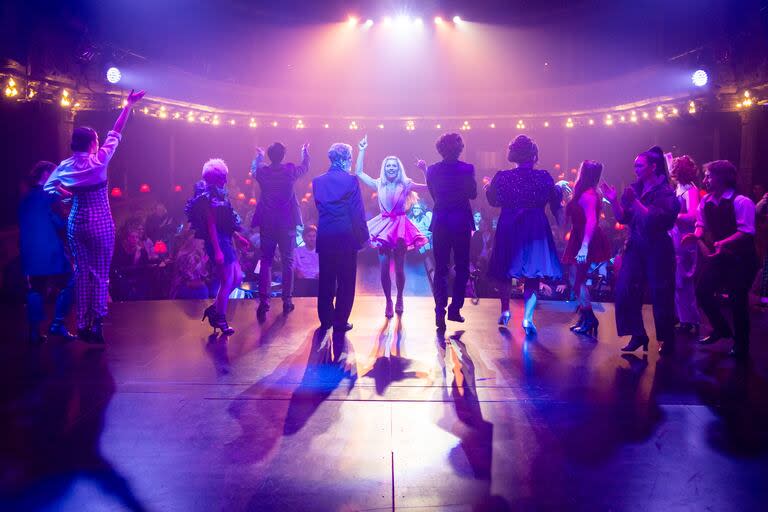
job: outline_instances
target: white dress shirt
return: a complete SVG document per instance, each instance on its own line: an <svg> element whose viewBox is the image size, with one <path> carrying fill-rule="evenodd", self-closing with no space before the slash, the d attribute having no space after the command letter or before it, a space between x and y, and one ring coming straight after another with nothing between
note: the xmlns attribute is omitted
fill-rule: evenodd
<svg viewBox="0 0 768 512"><path fill-rule="evenodd" d="M294 268L297 277L307 279L317 279L319 276L319 258L318 253L314 250L310 250L305 246L295 248L294 255Z"/></svg>
<svg viewBox="0 0 768 512"><path fill-rule="evenodd" d="M753 201L747 197L736 193L732 188L722 194L721 198L726 200L733 199L736 221L737 231L749 234L755 234L755 205ZM711 202L717 205L721 200L710 193L705 196L699 204L696 223L696 228L706 228L704 216L704 208L707 203Z"/></svg>
<svg viewBox="0 0 768 512"><path fill-rule="evenodd" d="M107 182L107 167L121 139L121 134L110 130L103 144L96 153L80 152L74 152L71 156L60 163L58 167L54 170L44 186L44 190L53 193L58 185L68 188L73 187L87 187L99 185Z"/></svg>

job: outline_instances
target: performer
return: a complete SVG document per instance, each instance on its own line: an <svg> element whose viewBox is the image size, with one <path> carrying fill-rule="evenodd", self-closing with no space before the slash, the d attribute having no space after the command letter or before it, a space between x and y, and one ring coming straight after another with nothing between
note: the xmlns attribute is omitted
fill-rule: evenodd
<svg viewBox="0 0 768 512"><path fill-rule="evenodd" d="M697 244L682 244L682 240L686 235L694 232L696 218L699 202L699 191L694 182L698 173L697 165L690 156L684 155L673 160L670 171L670 175L676 185L676 196L680 206L680 212L677 217L676 223L670 232L675 250L676 262L675 307L681 331L694 332L697 336L699 332L700 317L697 305L695 291L695 279L697 256Z"/></svg>
<svg viewBox="0 0 768 512"><path fill-rule="evenodd" d="M50 176L44 188L48 192L57 192L62 187L73 194L73 202L68 221L67 234L74 262L75 287L78 337L89 343L103 344L103 319L107 313L110 265L115 244L115 228L110 209L107 190L107 167L121 139L121 134L134 105L145 95L144 90L136 93L132 90L128 96L125 105L103 145L99 147L98 134L90 127L76 127L73 131L71 146L74 155L60 163Z"/></svg>
<svg viewBox="0 0 768 512"><path fill-rule="evenodd" d="M617 220L620 224L629 224L630 230L616 284L615 311L618 336L632 335L630 342L621 350L633 351L641 347L647 352L649 340L643 324L642 309L645 288L649 287L660 354L672 354L674 346L674 324L675 256L671 237L668 233L676 221L680 206L673 189L669 183L667 165L663 152L660 148L654 147L636 157L634 164L637 181L625 190L619 203L616 188L605 183L601 184L601 191L611 204Z"/></svg>
<svg viewBox="0 0 768 512"><path fill-rule="evenodd" d="M538 161L538 147L527 135L519 135L509 144L508 161L518 164L516 168L499 171L487 187L486 196L491 206L502 208L497 226L493 248L489 264L489 276L499 282L501 313L498 325L507 325L510 318L509 302L511 291L511 278L524 279L525 310L522 326L527 336L533 336L537 333L533 318L541 278L559 278L562 274L555 244L545 210L547 203L555 217L561 212L562 193L546 170L533 168Z"/></svg>
<svg viewBox="0 0 768 512"><path fill-rule="evenodd" d="M744 358L748 356L750 327L748 293L758 268L758 260L754 242L755 226L755 206L751 199L736 192L737 170L730 161L720 160L707 163L704 167L704 184L709 192L698 205L695 232L686 236L684 243L693 238L702 239L715 249L713 253L703 258L701 262L701 271L696 284L696 294L700 306L709 320L713 330L711 334L699 341L706 346L724 338L734 337L734 345L730 352L733 357ZM727 292L733 316L733 331L721 312L718 303L718 294L723 291Z"/></svg>
<svg viewBox="0 0 768 512"><path fill-rule="evenodd" d="M436 147L443 160L432 165L427 170L426 177L427 185L434 202L433 216L430 230L433 234L433 247L435 260L434 289L436 324L439 331L446 330L446 307L448 321L465 322L459 311L463 306L466 287L469 277L469 258L471 234L474 227L474 223L470 200L477 198L477 188L473 165L458 160L465 146L460 135L455 133L446 133L437 140ZM448 277L451 252L454 260L455 275L450 308L448 304Z"/></svg>
<svg viewBox="0 0 768 512"><path fill-rule="evenodd" d="M54 318L48 330L48 334L70 340L75 338L66 328L65 322L73 304L74 282L72 267L64 247L63 236L66 226L63 215L58 211L61 205L58 201L56 195L45 192L43 186L56 166L53 162L41 161L36 164L29 174L27 185L29 189L22 199L18 207L20 254L23 271L28 284L27 301L27 310L30 343L37 344L44 342L47 338L39 331L44 318L44 301L47 290L52 285L58 288Z"/></svg>
<svg viewBox="0 0 768 512"><path fill-rule="evenodd" d="M602 198L597 189L603 167L601 163L586 159L580 166L573 196L566 207L566 216L571 219L572 227L562 261L563 264L576 265L574 288L577 294L577 301L579 308L579 319L575 325L571 326L571 330L578 334L596 335L599 323L593 311L588 288L586 287L587 273L591 264L604 262L610 258L610 248L607 238L599 226Z"/></svg>
<svg viewBox="0 0 768 512"><path fill-rule="evenodd" d="M269 301L271 282L271 272L276 248L279 246L282 266L282 290L283 314L288 314L296 308L292 302L294 249L296 245L297 227L303 224L294 188L296 181L309 170L309 144L304 144L301 149L301 163L297 166L291 163L282 163L286 150L285 146L277 141L267 149L270 165L263 164L264 154L263 148L258 148L251 167L251 174L260 186L260 196L252 220L252 227L260 227L261 253L259 283L259 293L260 303L257 309L257 315L262 319L270 308Z"/></svg>
<svg viewBox="0 0 768 512"><path fill-rule="evenodd" d="M236 331L227 324L226 315L229 297L234 289L238 287L242 280L242 272L233 243L233 237L245 247L251 243L240 234L241 220L229 201L226 187L228 172L227 164L222 159L210 159L203 164L202 179L196 186L195 195L187 203L185 210L197 238L203 239L208 256L213 265L214 274L219 281L219 287L214 303L204 311L203 320L207 318L215 333L218 328L223 334L230 335Z"/></svg>
<svg viewBox="0 0 768 512"><path fill-rule="evenodd" d="M369 187L376 190L381 213L367 223L371 245L379 250L380 273L382 287L386 300L385 317L392 318L395 312L399 315L404 312L403 294L405 283L404 265L406 252L412 249L416 249L427 244L428 240L406 216L412 191L427 189L426 184L416 183L408 177L400 159L394 156L388 156L382 162L379 178L375 179L367 175L363 168L367 144L367 136L360 141L356 169L356 174L361 181ZM392 259L394 261L397 295L394 311L391 296L391 285L390 270ZM417 164L422 171L426 173L426 163L420 159Z"/></svg>
<svg viewBox="0 0 768 512"><path fill-rule="evenodd" d="M319 287L317 307L322 329L327 330L333 327L334 351L337 359L343 346L344 332L352 328L348 321L354 301L358 252L369 238L359 184L356 178L350 174L352 159L352 147L346 144L334 143L329 150L330 167L327 172L313 179L312 184L315 201L319 214L317 238L317 250L319 257Z"/></svg>

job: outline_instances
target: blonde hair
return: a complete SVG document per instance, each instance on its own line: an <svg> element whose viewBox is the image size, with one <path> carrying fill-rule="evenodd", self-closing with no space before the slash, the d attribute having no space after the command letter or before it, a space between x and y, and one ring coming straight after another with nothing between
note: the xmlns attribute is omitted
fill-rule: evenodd
<svg viewBox="0 0 768 512"><path fill-rule="evenodd" d="M207 259L205 251L201 240L193 238L185 241L179 249L175 259L174 272L172 280L170 297L175 298L180 288L190 282L197 281L204 281L208 276Z"/></svg>
<svg viewBox="0 0 768 512"><path fill-rule="evenodd" d="M381 166L379 178L381 184L388 182L387 181L385 173L385 168L388 161L393 160L397 163L398 167L398 174L394 182L396 184L400 184L404 185L408 184L410 180L407 175L404 167L401 161L398 157L394 156L388 156L383 159Z"/></svg>
<svg viewBox="0 0 768 512"><path fill-rule="evenodd" d="M202 179L208 183L215 181L221 181L225 180L228 173L228 167L222 158L213 158L206 161L203 166L202 173Z"/></svg>

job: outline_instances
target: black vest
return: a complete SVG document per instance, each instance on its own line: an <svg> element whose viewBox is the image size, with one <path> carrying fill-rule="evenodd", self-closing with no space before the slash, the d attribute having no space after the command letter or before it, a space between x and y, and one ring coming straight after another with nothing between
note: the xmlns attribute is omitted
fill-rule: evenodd
<svg viewBox="0 0 768 512"><path fill-rule="evenodd" d="M737 223L734 202L735 194L729 199L721 198L718 205L711 201L707 201L704 205L704 217L707 241L711 243L722 240L729 237L737 232ZM755 251L754 242L754 238L751 236L735 244L729 244L728 250L738 256L745 257L751 257Z"/></svg>

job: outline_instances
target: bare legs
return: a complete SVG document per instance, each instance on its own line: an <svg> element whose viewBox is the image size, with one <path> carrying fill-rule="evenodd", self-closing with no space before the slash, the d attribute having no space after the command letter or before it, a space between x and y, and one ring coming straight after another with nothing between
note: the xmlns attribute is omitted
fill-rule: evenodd
<svg viewBox="0 0 768 512"><path fill-rule="evenodd" d="M523 326L529 334L535 333L535 328L533 324L533 315L537 300L537 294L540 278L524 278L524 311ZM506 325L510 317L510 306L511 284L509 281L499 282L499 288L501 312L501 316L499 320L499 325Z"/></svg>
<svg viewBox="0 0 768 512"><path fill-rule="evenodd" d="M380 273L382 288L386 301L386 309L385 314L388 318L394 315L391 294L392 286L390 272L391 262L394 261L395 273L395 278L397 293L397 301L395 310L398 314L403 312L403 295L405 283L405 274L404 267L406 247L400 246L394 249L382 248L379 253Z"/></svg>
<svg viewBox="0 0 768 512"><path fill-rule="evenodd" d="M216 313L226 316L229 297L234 289L240 285L242 278L242 272L239 262L235 261L234 262L217 265L217 274L220 280L220 286L214 302Z"/></svg>

